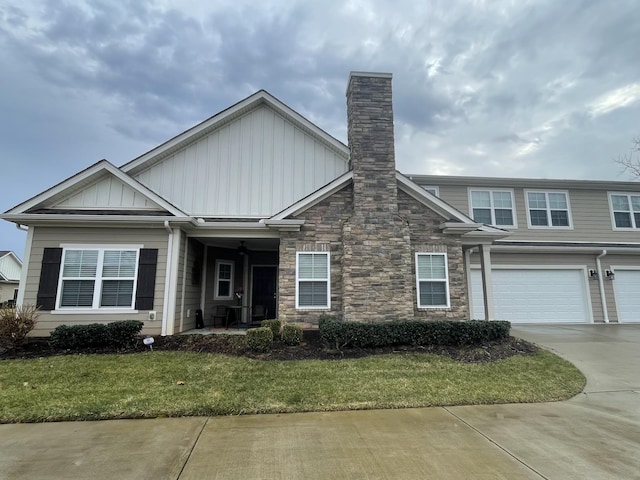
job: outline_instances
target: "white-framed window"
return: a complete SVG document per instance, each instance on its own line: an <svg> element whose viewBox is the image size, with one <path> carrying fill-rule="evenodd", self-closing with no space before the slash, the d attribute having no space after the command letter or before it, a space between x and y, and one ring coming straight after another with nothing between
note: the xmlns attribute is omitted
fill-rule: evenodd
<svg viewBox="0 0 640 480"><path fill-rule="evenodd" d="M529 227L534 228L570 228L572 227L568 192L554 191L526 191L525 196L527 204L528 218Z"/></svg>
<svg viewBox="0 0 640 480"><path fill-rule="evenodd" d="M471 215L476 222L502 227L517 227L516 218L512 190L469 189L469 194Z"/></svg>
<svg viewBox="0 0 640 480"><path fill-rule="evenodd" d="M437 186L423 186L423 190L424 189L433 195L437 197L439 197L439 187Z"/></svg>
<svg viewBox="0 0 640 480"><path fill-rule="evenodd" d="M215 283L214 300L229 300L233 299L234 292L233 290L234 268L234 262L229 260L216 260L215 267Z"/></svg>
<svg viewBox="0 0 640 480"><path fill-rule="evenodd" d="M139 250L120 247L106 248L80 247L64 248L56 303L58 309L102 309L117 308L134 309Z"/></svg>
<svg viewBox="0 0 640 480"><path fill-rule="evenodd" d="M450 304L447 255L446 253L416 253L416 275L418 308L449 308Z"/></svg>
<svg viewBox="0 0 640 480"><path fill-rule="evenodd" d="M612 215L612 221L615 229L635 229L640 228L640 194L610 193L609 196Z"/></svg>
<svg viewBox="0 0 640 480"><path fill-rule="evenodd" d="M329 252L297 252L296 261L296 308L301 309L326 309L330 308L330 256Z"/></svg>

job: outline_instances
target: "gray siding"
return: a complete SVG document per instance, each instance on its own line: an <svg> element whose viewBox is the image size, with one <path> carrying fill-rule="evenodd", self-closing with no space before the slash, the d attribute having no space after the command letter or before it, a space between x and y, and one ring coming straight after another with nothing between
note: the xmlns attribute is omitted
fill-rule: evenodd
<svg viewBox="0 0 640 480"><path fill-rule="evenodd" d="M558 186L548 187L542 179L538 187L517 187L513 188L515 200L517 227L507 241L563 241L586 242L640 242L640 231L619 231L613 229L608 197L608 190L583 189L575 188L562 188ZM550 228L532 228L528 227L525 190L560 191L568 191L571 210L573 229ZM470 214L468 191L474 185L439 185L439 197L464 213ZM496 184L495 189L504 189L509 188ZM493 188L483 186L478 188ZM612 191L617 190L612 186Z"/></svg>
<svg viewBox="0 0 640 480"><path fill-rule="evenodd" d="M196 328L196 317L195 319L196 310L200 308L201 286L201 279L200 270L202 267L203 249L203 245L199 242L195 240L186 238L186 234L182 233L181 250L178 268L178 289L177 293L175 331L177 333Z"/></svg>
<svg viewBox="0 0 640 480"><path fill-rule="evenodd" d="M164 229L98 228L36 227L30 227L34 229L32 247L28 268L24 300L24 304L36 304L37 294L44 248L49 247L58 247L62 244L92 244L97 245L140 244L147 248L153 248L158 249L158 259L154 300L154 309L157 313L156 320L152 322L148 321L148 311L141 311L136 314L99 313L93 314L53 314L45 311L40 315L36 327L32 333L33 336L47 336L57 325L68 324L105 323L122 320L139 320L145 322L143 334L159 335L161 331L167 252L167 233Z"/></svg>

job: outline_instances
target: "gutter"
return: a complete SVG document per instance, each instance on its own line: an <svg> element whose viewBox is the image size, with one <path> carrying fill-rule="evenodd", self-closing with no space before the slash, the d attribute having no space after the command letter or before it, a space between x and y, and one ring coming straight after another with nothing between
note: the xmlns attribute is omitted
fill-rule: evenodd
<svg viewBox="0 0 640 480"><path fill-rule="evenodd" d="M596 257L596 268L598 275L598 280L603 312L604 323L609 323L608 311L605 293L604 286L604 281L602 267L601 262L601 258L607 255L607 250L602 250L602 253Z"/></svg>

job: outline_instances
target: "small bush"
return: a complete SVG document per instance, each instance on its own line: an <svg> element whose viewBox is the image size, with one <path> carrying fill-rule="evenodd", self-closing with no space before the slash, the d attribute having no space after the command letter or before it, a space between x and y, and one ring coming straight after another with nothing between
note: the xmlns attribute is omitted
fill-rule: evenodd
<svg viewBox="0 0 640 480"><path fill-rule="evenodd" d="M510 323L503 321L426 321L410 320L379 323L344 322L335 317L326 316L321 318L319 323L321 339L324 345L331 348L341 349L345 347L372 348L396 345L449 345L453 346L472 345L481 345L487 342L504 340L509 337Z"/></svg>
<svg viewBox="0 0 640 480"><path fill-rule="evenodd" d="M303 334L302 328L298 325L294 324L285 324L282 328L281 337L284 344L294 346L298 345L302 342Z"/></svg>
<svg viewBox="0 0 640 480"><path fill-rule="evenodd" d="M247 344L252 351L259 352L267 352L272 348L273 342L273 332L271 328L267 327L260 327L258 328L247 330L246 339Z"/></svg>
<svg viewBox="0 0 640 480"><path fill-rule="evenodd" d="M137 337L143 326L143 322L138 321L128 320L104 324L72 325L74 326L61 325L52 331L50 338L51 343L58 348L69 349L105 348L107 347L126 348L135 344L137 340Z"/></svg>
<svg viewBox="0 0 640 480"><path fill-rule="evenodd" d="M282 327L282 322L278 319L269 319L267 320L263 320L261 323L261 327L265 327L270 328L273 333L273 338L278 338L280 335Z"/></svg>
<svg viewBox="0 0 640 480"><path fill-rule="evenodd" d="M39 314L37 306L27 305L14 307L4 307L0 308L0 346L13 349L23 345L29 332L33 330L36 324Z"/></svg>

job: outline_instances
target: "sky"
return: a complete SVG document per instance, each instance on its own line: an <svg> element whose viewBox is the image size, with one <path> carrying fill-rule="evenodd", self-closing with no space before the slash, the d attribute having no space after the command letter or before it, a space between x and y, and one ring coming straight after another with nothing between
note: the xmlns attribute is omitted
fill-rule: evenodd
<svg viewBox="0 0 640 480"><path fill-rule="evenodd" d="M0 212L6 211L104 158L119 166L262 88L346 144L346 85L350 71L392 72L397 168L405 174L429 174L615 180L628 180L613 159L628 153L640 130L640 0L419 0L320 0L94 0L0 0L0 164L5 177L0 195ZM26 233L0 219L0 250L12 250L23 258Z"/></svg>

